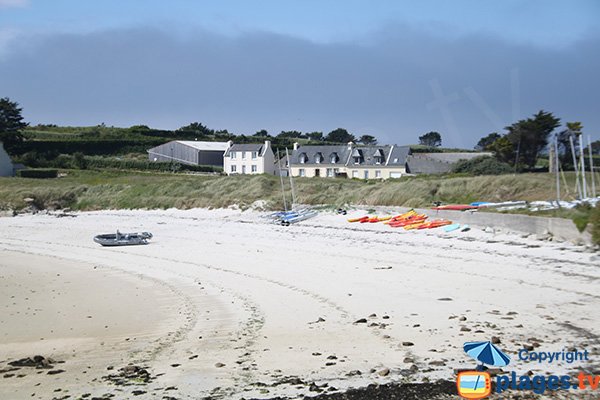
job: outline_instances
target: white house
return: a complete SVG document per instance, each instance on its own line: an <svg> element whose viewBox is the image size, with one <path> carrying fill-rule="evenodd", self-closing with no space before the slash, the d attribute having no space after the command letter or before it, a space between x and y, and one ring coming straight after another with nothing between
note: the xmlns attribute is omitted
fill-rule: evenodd
<svg viewBox="0 0 600 400"><path fill-rule="evenodd" d="M14 174L14 167L12 162L9 156L5 150L1 141L0 144L0 176L13 176Z"/></svg>
<svg viewBox="0 0 600 400"><path fill-rule="evenodd" d="M238 174L275 174L275 158L271 146L271 142L267 140L262 144L232 144L225 152L223 158L223 164L224 172L229 175Z"/></svg>

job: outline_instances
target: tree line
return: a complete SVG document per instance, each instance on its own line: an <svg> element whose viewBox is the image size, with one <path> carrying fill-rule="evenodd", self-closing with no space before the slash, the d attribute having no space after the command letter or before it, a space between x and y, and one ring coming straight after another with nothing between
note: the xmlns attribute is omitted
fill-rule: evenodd
<svg viewBox="0 0 600 400"><path fill-rule="evenodd" d="M19 104L5 97L0 100L0 140L9 153L16 154L49 152L48 158L64 153L82 152L86 154L116 154L128 151L136 151L148 145L154 146L164 140L184 139L193 140L232 140L237 143L247 143L270 139L274 146L286 147L298 140L304 140L306 144L346 143L351 142L367 145L375 145L379 142L374 136L365 134L358 137L343 128L337 128L326 134L317 131L304 133L296 130L282 131L276 135L271 135L265 128L251 135L236 135L226 130L214 130L199 122L192 122L173 131L154 129L144 125L135 125L129 128L121 128L107 127L103 124L89 128L60 128L55 125L39 125L31 129L46 130L79 130L78 135L69 135L68 139L43 142L27 139L23 132L28 126L22 115L22 109ZM530 117L506 126L504 133L493 132L481 138L475 146L475 150L492 152L497 160L510 166L519 171L533 170L540 156L546 156L549 143L555 138L558 144L558 154L564 169L572 168L571 140L577 150L583 137L583 125L579 122L567 122L565 129L555 132L561 125L561 120L550 112L542 110ZM436 148L442 146L442 135L438 132L432 131L418 137L420 144L429 148ZM600 139L592 143L593 154L600 154Z"/></svg>

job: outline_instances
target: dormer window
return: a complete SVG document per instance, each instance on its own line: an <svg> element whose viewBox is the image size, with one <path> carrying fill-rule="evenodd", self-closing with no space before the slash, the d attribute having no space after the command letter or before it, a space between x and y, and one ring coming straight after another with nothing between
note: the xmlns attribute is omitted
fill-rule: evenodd
<svg viewBox="0 0 600 400"><path fill-rule="evenodd" d="M374 157L375 164L380 164L383 162L384 156L383 151L380 149L379 149L375 152Z"/></svg>
<svg viewBox="0 0 600 400"><path fill-rule="evenodd" d="M231 151L230 154L231 159L236 159L236 153L235 151Z"/></svg>
<svg viewBox="0 0 600 400"><path fill-rule="evenodd" d="M305 154L307 153L301 153L299 157L299 161L302 165L303 164L307 163L308 159L307 155Z"/></svg>
<svg viewBox="0 0 600 400"><path fill-rule="evenodd" d="M339 161L339 158L336 152L335 152L330 155L330 163L335 164Z"/></svg>
<svg viewBox="0 0 600 400"><path fill-rule="evenodd" d="M354 164L361 164L363 161L364 160L363 155L361 150L355 149L354 149L352 153L352 157L354 162Z"/></svg>
<svg viewBox="0 0 600 400"><path fill-rule="evenodd" d="M323 157L321 152L317 152L315 156L315 162L316 164L320 164L323 160Z"/></svg>

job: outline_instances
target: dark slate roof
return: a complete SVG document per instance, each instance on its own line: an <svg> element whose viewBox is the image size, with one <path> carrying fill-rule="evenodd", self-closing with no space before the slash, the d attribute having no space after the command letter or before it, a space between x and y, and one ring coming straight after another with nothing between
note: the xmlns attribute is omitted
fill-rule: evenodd
<svg viewBox="0 0 600 400"><path fill-rule="evenodd" d="M261 144L234 144L225 152L224 157L228 157L231 151L240 152L244 151L249 152L257 151L262 157L263 146L264 148L264 143L259 143Z"/></svg>
<svg viewBox="0 0 600 400"><path fill-rule="evenodd" d="M453 164L448 162L437 160L433 158L428 157L422 154L416 153L418 154L410 155L407 159L407 172L413 174L438 174L450 172L452 168Z"/></svg>
<svg viewBox="0 0 600 400"><path fill-rule="evenodd" d="M324 164L333 165L353 165L354 162L353 157L361 157L361 161L360 165L405 166L407 156L410 154L410 147L406 146L388 145L376 146L368 145L354 145L350 148L346 145L331 145L327 146L313 145L306 146L301 146L296 150L294 150L290 158L293 165L301 164L300 159L301 155L305 154L308 159L304 164L316 165L315 158L320 152L323 157L323 161L319 165ZM331 154L336 152L340 160L334 164L330 162ZM380 164L377 164L376 156L382 157Z"/></svg>
<svg viewBox="0 0 600 400"><path fill-rule="evenodd" d="M408 156L412 153L409 146L400 146L394 145L391 150L391 154L387 158L387 166L395 166L399 165L403 166L406 164Z"/></svg>
<svg viewBox="0 0 600 400"><path fill-rule="evenodd" d="M297 150L293 150L290 156L290 164L294 165L301 164L316 164L315 159L318 153L322 154L323 160L319 165L345 165L350 152L347 145L308 145L306 146L300 146ZM337 154L338 160L335 164L331 163L331 156L334 152ZM300 163L300 156L305 154L308 159L305 163Z"/></svg>
<svg viewBox="0 0 600 400"><path fill-rule="evenodd" d="M469 160L477 157L484 156L493 156L493 153L487 152L448 152L444 153L440 152L441 153L420 153L422 156L430 158L438 161L450 163L455 163L461 160Z"/></svg>

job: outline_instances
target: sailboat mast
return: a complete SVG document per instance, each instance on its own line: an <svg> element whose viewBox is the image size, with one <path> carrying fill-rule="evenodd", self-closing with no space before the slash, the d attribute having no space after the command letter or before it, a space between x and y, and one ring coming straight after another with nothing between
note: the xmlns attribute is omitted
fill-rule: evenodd
<svg viewBox="0 0 600 400"><path fill-rule="evenodd" d="M592 149L591 138L592 137L588 136L588 143L589 157L590 167L591 177L592 191L592 195L595 199L596 195L595 177L594 175L593 154Z"/></svg>
<svg viewBox="0 0 600 400"><path fill-rule="evenodd" d="M292 172L291 164L291 160L289 156L287 146L286 148L286 156L288 160L289 168L289 174L288 172L290 182L292 198L292 202L291 207L292 211L294 209L294 205L296 201L295 195L295 191L293 183L292 175L291 170Z"/></svg>
<svg viewBox="0 0 600 400"><path fill-rule="evenodd" d="M573 138L573 137L570 133L569 138L570 144L573 161L573 165L575 170L576 176L576 187L579 200L580 198L581 200L582 196L579 178L579 170L575 152L575 148Z"/></svg>
<svg viewBox="0 0 600 400"><path fill-rule="evenodd" d="M285 195L284 184L283 176L282 175L281 163L281 159L278 155L278 163L280 180L282 193L284 209L285 212L287 212L287 203ZM279 156L279 150L277 153L278 153Z"/></svg>
<svg viewBox="0 0 600 400"><path fill-rule="evenodd" d="M583 198L587 198L587 186L585 172L585 163L584 156L585 154L583 148L584 150L583 143L583 133L582 135L581 133L579 142L580 148L580 160L581 166L582 180Z"/></svg>
<svg viewBox="0 0 600 400"><path fill-rule="evenodd" d="M557 205L560 209L560 179L559 172L560 168L559 167L558 146L558 138L559 137L555 136L554 147L554 164L556 175L556 191Z"/></svg>

